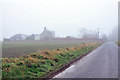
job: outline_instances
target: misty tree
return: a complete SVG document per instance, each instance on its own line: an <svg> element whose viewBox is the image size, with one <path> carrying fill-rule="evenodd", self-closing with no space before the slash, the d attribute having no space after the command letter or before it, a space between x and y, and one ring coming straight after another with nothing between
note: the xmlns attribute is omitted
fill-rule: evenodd
<svg viewBox="0 0 120 80"><path fill-rule="evenodd" d="M109 41L118 41L118 27L114 27L116 28L113 28L112 32L109 34Z"/></svg>
<svg viewBox="0 0 120 80"><path fill-rule="evenodd" d="M107 41L108 39L107 35L106 34L102 34L101 40L102 39L103 41Z"/></svg>
<svg viewBox="0 0 120 80"><path fill-rule="evenodd" d="M86 39L88 38L89 39L98 39L99 37L97 31L85 29L86 28L82 28L78 31L80 32L79 36L83 36L81 37Z"/></svg>
<svg viewBox="0 0 120 80"><path fill-rule="evenodd" d="M82 34L87 35L88 30L84 28L81 28L79 31L79 35L77 36L82 37L82 36L84 35Z"/></svg>

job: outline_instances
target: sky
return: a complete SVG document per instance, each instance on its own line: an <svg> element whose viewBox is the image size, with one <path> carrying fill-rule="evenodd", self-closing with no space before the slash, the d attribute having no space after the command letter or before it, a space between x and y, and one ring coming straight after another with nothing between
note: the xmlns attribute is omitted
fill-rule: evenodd
<svg viewBox="0 0 120 80"><path fill-rule="evenodd" d="M112 30L114 27L118 26L118 1L120 0L0 0L0 37L7 38L19 33L28 35L33 34L40 34L43 30L44 26L45 27L50 30L55 31L56 37L62 37L71 36L78 37L79 33L80 35L79 30L82 28L88 28L86 29L97 31L98 27L100 29L100 33L102 34L104 33L108 35Z"/></svg>

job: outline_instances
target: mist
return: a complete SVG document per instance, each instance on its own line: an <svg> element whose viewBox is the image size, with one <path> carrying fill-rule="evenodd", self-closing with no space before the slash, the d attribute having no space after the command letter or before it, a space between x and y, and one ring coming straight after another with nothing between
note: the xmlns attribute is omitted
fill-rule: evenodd
<svg viewBox="0 0 120 80"><path fill-rule="evenodd" d="M79 37L79 30L83 27L89 30L96 31L99 27L100 31L100 34L104 34L108 36L110 34L114 27L118 25L117 18L118 18L117 13L118 15L118 0L90 0L92 1L86 0L62 0L58 1L54 0L46 0L48 1L40 0L23 0L19 1L13 0L1 0L0 3L0 19L1 25L2 31L1 29L2 35L1 35L3 38L7 38L12 36L16 34L24 34L28 35L35 34L39 34L42 32L44 27L45 27L50 30L55 31L56 35L56 37L63 37L70 36Z"/></svg>
<svg viewBox="0 0 120 80"><path fill-rule="evenodd" d="M108 40L111 41L118 41L118 27L115 27L111 32L108 37Z"/></svg>

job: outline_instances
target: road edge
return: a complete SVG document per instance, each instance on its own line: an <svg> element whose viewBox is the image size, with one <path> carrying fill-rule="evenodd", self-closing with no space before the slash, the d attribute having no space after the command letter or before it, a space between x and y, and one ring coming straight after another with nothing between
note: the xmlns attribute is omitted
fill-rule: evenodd
<svg viewBox="0 0 120 80"><path fill-rule="evenodd" d="M65 70L76 62L89 54L101 46L102 44L98 46L86 53L81 56L80 56L68 63L64 66L58 70L51 73L44 78L48 79L51 79L55 77L57 75Z"/></svg>

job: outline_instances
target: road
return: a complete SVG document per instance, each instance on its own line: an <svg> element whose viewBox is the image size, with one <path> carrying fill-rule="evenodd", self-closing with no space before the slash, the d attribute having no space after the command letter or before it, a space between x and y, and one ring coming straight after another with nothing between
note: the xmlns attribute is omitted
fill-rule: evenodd
<svg viewBox="0 0 120 80"><path fill-rule="evenodd" d="M78 61L73 64L68 68L54 77L55 78L118 78L118 47L115 43L111 42L107 42L109 43L105 43L92 52L88 55L84 57Z"/></svg>

